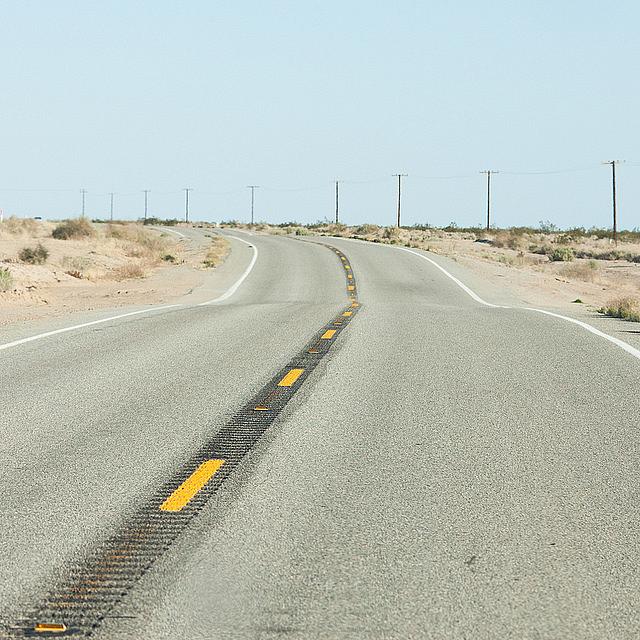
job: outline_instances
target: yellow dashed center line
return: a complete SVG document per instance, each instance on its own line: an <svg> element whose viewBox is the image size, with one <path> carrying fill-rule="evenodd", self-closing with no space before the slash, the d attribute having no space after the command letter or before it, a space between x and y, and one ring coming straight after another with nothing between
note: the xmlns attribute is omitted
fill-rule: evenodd
<svg viewBox="0 0 640 640"><path fill-rule="evenodd" d="M342 314L344 317L348 317L352 315L354 313L350 311L347 311Z"/></svg>
<svg viewBox="0 0 640 640"><path fill-rule="evenodd" d="M284 387L291 387L298 379L305 370L300 368L301 369L295 368L297 369L292 369L281 379L277 386Z"/></svg>
<svg viewBox="0 0 640 640"><path fill-rule="evenodd" d="M66 625L62 623L39 623L34 626L34 631L38 633L64 633L67 629Z"/></svg>
<svg viewBox="0 0 640 640"><path fill-rule="evenodd" d="M336 330L327 330L321 337L321 339L323 339L327 340L333 338L336 332Z"/></svg>
<svg viewBox="0 0 640 640"><path fill-rule="evenodd" d="M218 459L212 459L204 462L169 496L161 506L160 509L164 511L176 512L182 510L191 500L206 484L217 471L221 468L225 461Z"/></svg>
<svg viewBox="0 0 640 640"><path fill-rule="evenodd" d="M353 285L348 285L347 288L349 291L353 291L355 288L355 286Z"/></svg>

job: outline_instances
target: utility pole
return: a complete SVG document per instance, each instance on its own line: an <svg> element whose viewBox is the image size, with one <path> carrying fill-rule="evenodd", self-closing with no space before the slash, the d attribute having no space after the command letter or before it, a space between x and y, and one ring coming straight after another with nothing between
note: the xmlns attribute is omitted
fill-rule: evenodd
<svg viewBox="0 0 640 640"><path fill-rule="evenodd" d="M148 194L151 190L146 189L144 191L143 189L144 197L144 218L145 222L147 220L148 206Z"/></svg>
<svg viewBox="0 0 640 640"><path fill-rule="evenodd" d="M407 174L402 174L393 174L393 176L398 178L398 187L397 210L397 227L400 228L401 224L401 178L407 176Z"/></svg>
<svg viewBox="0 0 640 640"><path fill-rule="evenodd" d="M85 197L87 192L88 191L84 188L80 190L82 199L82 203L81 210L82 211L81 215L84 219L85 215Z"/></svg>
<svg viewBox="0 0 640 640"><path fill-rule="evenodd" d="M184 188L185 194L185 222L189 223L188 222L189 220L189 192L193 190L192 188Z"/></svg>
<svg viewBox="0 0 640 640"><path fill-rule="evenodd" d="M486 230L488 231L490 230L491 214L491 175L499 173L498 171L487 170L479 172L487 175L487 219Z"/></svg>
<svg viewBox="0 0 640 640"><path fill-rule="evenodd" d="M335 210L335 225L339 224L339 182L337 179L335 182L335 205L336 203Z"/></svg>
<svg viewBox="0 0 640 640"><path fill-rule="evenodd" d="M255 224L254 223L254 197L255 189L260 187L257 185L250 185L246 187L250 189L251 189L251 225Z"/></svg>
<svg viewBox="0 0 640 640"><path fill-rule="evenodd" d="M616 181L616 165L622 161L616 160L612 161L607 161L603 163L611 166L612 172L612 203L613 225L612 229L614 242L617 247L618 240L617 217Z"/></svg>
<svg viewBox="0 0 640 640"><path fill-rule="evenodd" d="M109 193L110 197L110 220L113 221L114 205L114 193L112 192Z"/></svg>

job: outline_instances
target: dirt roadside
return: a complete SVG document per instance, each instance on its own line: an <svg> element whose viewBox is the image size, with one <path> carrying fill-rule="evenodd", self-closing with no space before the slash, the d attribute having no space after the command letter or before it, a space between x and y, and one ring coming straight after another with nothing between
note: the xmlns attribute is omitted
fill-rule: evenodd
<svg viewBox="0 0 640 640"><path fill-rule="evenodd" d="M61 317L75 312L143 304L155 304L171 302L202 284L208 272L222 263L231 249L227 241L205 229L201 231L202 238L197 241L159 228L149 228L135 223L90 225L88 235L61 239L52 238L56 223L26 219L9 219L0 224L0 326L28 320ZM38 245L44 248L44 253L37 254ZM35 255L23 254L29 248ZM40 265L38 260L46 254Z"/></svg>

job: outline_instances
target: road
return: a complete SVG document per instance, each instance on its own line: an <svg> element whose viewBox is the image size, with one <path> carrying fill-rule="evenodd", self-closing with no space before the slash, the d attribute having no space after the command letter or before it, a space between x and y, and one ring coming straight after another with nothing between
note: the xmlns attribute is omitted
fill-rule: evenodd
<svg viewBox="0 0 640 640"><path fill-rule="evenodd" d="M218 443L243 406L252 409L267 386L295 366L296 359L350 304L343 265L351 265L360 305L280 405L277 418L190 518L176 521L176 537L152 551L127 542L126 570L144 555L152 560L129 581L115 582L115 607L86 592L86 615L69 632L99 638L341 638L526 639L639 638L640 623L638 418L640 361L631 353L576 324L531 311L483 305L427 260L398 249L333 238L296 240L235 232L232 255L211 284L172 307L103 322L0 350L3 439L0 445L1 520L0 611L9 638L39 623L61 623L70 615L51 594L57 584L77 593L75 567L104 562L104 542L116 531L130 530L152 508L155 526L164 517L153 496L168 496L188 461L196 459L206 442ZM508 291L493 291L447 259L430 256L487 301L512 306ZM611 324L598 327L638 348L638 338ZM1 344L36 333L34 326L1 335ZM247 276L227 300L201 305L223 294L243 275ZM337 248L349 262L321 243Z"/></svg>

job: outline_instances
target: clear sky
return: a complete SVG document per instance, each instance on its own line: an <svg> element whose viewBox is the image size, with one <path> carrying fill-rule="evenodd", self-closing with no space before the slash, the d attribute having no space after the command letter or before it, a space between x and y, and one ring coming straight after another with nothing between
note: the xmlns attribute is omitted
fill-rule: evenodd
<svg viewBox="0 0 640 640"><path fill-rule="evenodd" d="M626 228L640 227L640 3L630 0L407 2L347 1L262 1L8 0L0 1L0 207L8 214L62 217L80 213L80 188L87 188L87 215L108 216L109 192L115 192L116 217L137 217L143 212L143 189L149 189L150 215L183 216L183 187L191 187L191 214L194 219L248 219L250 184L261 185L256 194L256 219L313 221L334 216L334 179L341 179L341 211L344 222L394 223L397 172L409 174L403 185L403 223L477 225L485 216L485 168L502 171L493 178L494 221L499 226L534 224L547 219L561 226L610 224L610 169L599 162L619 158L620 222Z"/></svg>

